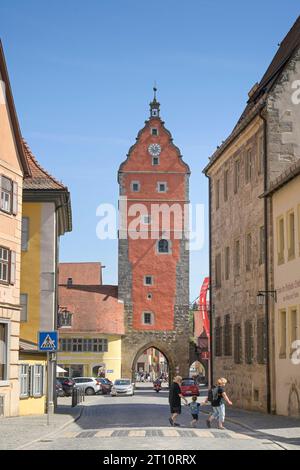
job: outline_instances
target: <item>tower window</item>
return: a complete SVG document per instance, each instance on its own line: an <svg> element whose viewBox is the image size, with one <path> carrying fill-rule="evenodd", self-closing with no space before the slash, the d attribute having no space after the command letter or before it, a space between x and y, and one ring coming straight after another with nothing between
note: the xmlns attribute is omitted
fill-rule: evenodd
<svg viewBox="0 0 300 470"><path fill-rule="evenodd" d="M159 157L153 157L152 160L152 165L154 166L155 165L159 165Z"/></svg>
<svg viewBox="0 0 300 470"><path fill-rule="evenodd" d="M145 276L144 277L144 285L153 285L153 276L149 275Z"/></svg>
<svg viewBox="0 0 300 470"><path fill-rule="evenodd" d="M162 253L169 254L171 252L170 241L165 239L162 239L158 241L157 249L158 253Z"/></svg>
<svg viewBox="0 0 300 470"><path fill-rule="evenodd" d="M167 183L165 182L158 182L157 185L157 191L161 193L166 192L167 190Z"/></svg>
<svg viewBox="0 0 300 470"><path fill-rule="evenodd" d="M131 184L131 188L133 192L139 192L140 190L140 183L137 181L133 181Z"/></svg>
<svg viewBox="0 0 300 470"><path fill-rule="evenodd" d="M142 218L142 223L146 225L150 225L151 223L151 215L143 215Z"/></svg>
<svg viewBox="0 0 300 470"><path fill-rule="evenodd" d="M151 128L151 135L156 136L158 136L158 129L156 128Z"/></svg>
<svg viewBox="0 0 300 470"><path fill-rule="evenodd" d="M150 312L143 312L143 324L148 325L152 325L154 322L153 314Z"/></svg>
<svg viewBox="0 0 300 470"><path fill-rule="evenodd" d="M155 109L155 108L151 110L151 113L153 117L157 117L158 115L158 109Z"/></svg>

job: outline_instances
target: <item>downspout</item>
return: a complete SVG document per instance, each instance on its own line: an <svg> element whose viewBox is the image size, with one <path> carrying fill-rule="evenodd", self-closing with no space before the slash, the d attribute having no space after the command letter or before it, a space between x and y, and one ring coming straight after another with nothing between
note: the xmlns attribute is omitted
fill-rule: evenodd
<svg viewBox="0 0 300 470"><path fill-rule="evenodd" d="M214 383L213 372L213 338L212 340L213 334L213 306L212 283L212 240L211 213L211 179L205 172L205 176L209 179L209 291L210 295L209 302L210 307L209 308L210 333L209 342L210 357L209 358L209 387L212 387Z"/></svg>
<svg viewBox="0 0 300 470"><path fill-rule="evenodd" d="M266 335L266 350L267 354L266 371L267 393L267 412L271 415L271 388L270 347L270 335L269 306L270 306L268 293L265 297L265 313ZM265 291L269 290L269 270L268 235L268 198L264 197L264 262L265 266L264 270L265 276ZM260 111L260 116L263 121L264 125L264 192L266 192L268 188L268 159L267 130L267 121L263 115L263 111L264 110Z"/></svg>

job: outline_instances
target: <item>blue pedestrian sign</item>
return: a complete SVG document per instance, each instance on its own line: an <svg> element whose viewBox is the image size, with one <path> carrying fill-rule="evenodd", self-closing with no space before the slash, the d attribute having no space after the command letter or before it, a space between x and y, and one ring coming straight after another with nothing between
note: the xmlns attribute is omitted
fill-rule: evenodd
<svg viewBox="0 0 300 470"><path fill-rule="evenodd" d="M47 332L39 332L38 337L38 349L41 351L56 351L58 348L58 332L56 331L49 331Z"/></svg>

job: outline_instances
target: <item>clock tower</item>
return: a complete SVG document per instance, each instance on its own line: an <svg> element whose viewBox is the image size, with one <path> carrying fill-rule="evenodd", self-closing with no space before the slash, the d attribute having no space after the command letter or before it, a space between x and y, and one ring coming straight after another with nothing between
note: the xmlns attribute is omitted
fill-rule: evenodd
<svg viewBox="0 0 300 470"><path fill-rule="evenodd" d="M189 200L189 181L190 169L183 160L180 150L175 146L170 132L165 128L160 116L160 105L156 97L156 88L154 88L154 97L150 105L150 116L136 138L136 143L130 148L126 160L121 164L118 172L120 221L119 232L118 273L119 301L124 302L125 328L125 335L122 341L122 377L133 377L138 356L150 347L155 348L165 355L169 365L170 376L177 374L187 376L189 368L189 261L187 216Z"/></svg>

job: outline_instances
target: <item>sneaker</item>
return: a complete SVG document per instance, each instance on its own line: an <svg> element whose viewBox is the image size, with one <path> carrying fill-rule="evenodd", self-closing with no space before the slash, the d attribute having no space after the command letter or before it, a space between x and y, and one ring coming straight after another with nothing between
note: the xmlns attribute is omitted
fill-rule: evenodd
<svg viewBox="0 0 300 470"><path fill-rule="evenodd" d="M180 425L180 424L175 422L173 425L174 426L175 426L179 427Z"/></svg>
<svg viewBox="0 0 300 470"><path fill-rule="evenodd" d="M206 420L207 427L210 428L211 428L211 422L208 420Z"/></svg>
<svg viewBox="0 0 300 470"><path fill-rule="evenodd" d="M170 416L169 421L172 427L173 425L174 427L174 423L171 417Z"/></svg>

